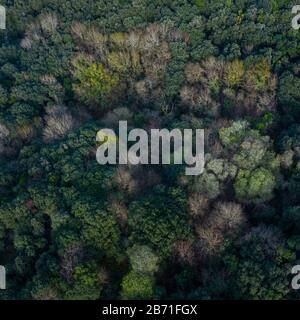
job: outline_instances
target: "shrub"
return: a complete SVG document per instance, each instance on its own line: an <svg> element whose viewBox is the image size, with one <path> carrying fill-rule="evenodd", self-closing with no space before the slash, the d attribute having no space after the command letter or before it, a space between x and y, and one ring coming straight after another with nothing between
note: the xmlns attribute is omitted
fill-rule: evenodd
<svg viewBox="0 0 300 320"><path fill-rule="evenodd" d="M135 271L132 271L124 277L121 284L122 288L122 292L121 294L123 299L152 299L154 296L154 282L152 277L148 275L142 274L139 273Z"/></svg>

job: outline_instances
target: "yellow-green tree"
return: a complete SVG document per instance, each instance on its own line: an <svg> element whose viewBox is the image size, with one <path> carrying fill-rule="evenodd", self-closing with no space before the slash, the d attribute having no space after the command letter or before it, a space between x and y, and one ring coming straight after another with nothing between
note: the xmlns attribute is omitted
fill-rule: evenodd
<svg viewBox="0 0 300 320"><path fill-rule="evenodd" d="M118 84L119 80L117 76L108 71L102 63L95 62L91 57L81 55L73 61L74 70L73 74L77 82L74 86L75 91L81 100L85 102L90 105L93 104L102 104L106 102L108 97L110 96Z"/></svg>

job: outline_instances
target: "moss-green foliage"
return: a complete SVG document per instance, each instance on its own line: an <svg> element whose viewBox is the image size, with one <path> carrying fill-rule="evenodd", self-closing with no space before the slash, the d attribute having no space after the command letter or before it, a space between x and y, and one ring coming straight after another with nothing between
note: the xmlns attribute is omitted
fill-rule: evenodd
<svg viewBox="0 0 300 320"><path fill-rule="evenodd" d="M238 199L244 202L252 202L257 203L267 201L273 198L273 191L276 185L276 181L272 173L265 169L256 169L252 172L245 170L240 170L238 174L237 179L235 183L235 190L237 198Z"/></svg>
<svg viewBox="0 0 300 320"><path fill-rule="evenodd" d="M98 298L101 292L101 287L100 276L97 272L97 267L96 263L89 263L89 264L76 267L74 271L74 286L68 290L66 294L65 299L76 300L94 300Z"/></svg>
<svg viewBox="0 0 300 320"><path fill-rule="evenodd" d="M125 299L150 299L154 297L154 285L153 280L151 276L141 274L134 271L132 271L122 279L122 297Z"/></svg>
<svg viewBox="0 0 300 320"><path fill-rule="evenodd" d="M163 257L169 256L172 251L176 240L185 239L189 237L190 229L187 218L186 207L183 190L179 189L173 189L167 190L164 188L157 188L154 193L141 200L134 202L130 208L129 225L131 233L131 237L132 241L138 241L143 243L147 243L157 251L157 253Z"/></svg>
<svg viewBox="0 0 300 320"><path fill-rule="evenodd" d="M90 104L94 103L99 104L104 103L109 96L113 89L117 86L118 82L118 78L114 75L110 74L106 68L100 63L89 61L87 57L82 56L82 57L77 58L74 64L75 71L74 72L75 79L78 80L78 84L75 85L75 89L78 95L80 100L86 101Z"/></svg>

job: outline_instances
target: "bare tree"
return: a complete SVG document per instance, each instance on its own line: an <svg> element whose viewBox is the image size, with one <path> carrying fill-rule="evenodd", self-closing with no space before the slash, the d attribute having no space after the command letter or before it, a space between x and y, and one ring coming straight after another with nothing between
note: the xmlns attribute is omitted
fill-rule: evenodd
<svg viewBox="0 0 300 320"><path fill-rule="evenodd" d="M176 255L179 261L185 263L187 263L191 265L194 264L195 260L195 257L193 245L190 241L180 240L175 243L175 247Z"/></svg>
<svg viewBox="0 0 300 320"><path fill-rule="evenodd" d="M45 118L46 125L43 132L44 142L50 142L63 137L75 127L75 121L72 116L67 110L64 106L52 106L47 108L47 114Z"/></svg>
<svg viewBox="0 0 300 320"><path fill-rule="evenodd" d="M33 42L31 38L27 36L25 38L21 40L20 46L24 49L29 50L32 46L32 42Z"/></svg>
<svg viewBox="0 0 300 320"><path fill-rule="evenodd" d="M60 272L61 276L69 282L71 282L73 278L74 271L76 267L80 262L84 256L84 252L82 244L76 243L67 248L67 249L64 253L61 259L60 268Z"/></svg>
<svg viewBox="0 0 300 320"><path fill-rule="evenodd" d="M9 130L5 125L1 124L0 125L0 141L6 141L8 139L10 132Z"/></svg>
<svg viewBox="0 0 300 320"><path fill-rule="evenodd" d="M217 229L212 226L200 224L196 226L196 231L198 235L198 240L196 243L197 250L200 256L200 257L204 258L217 255L221 252L222 246L224 239L222 233Z"/></svg>
<svg viewBox="0 0 300 320"><path fill-rule="evenodd" d="M185 68L185 75L188 82L193 83L199 82L204 75L204 70L203 68L200 64L196 63L188 63Z"/></svg>
<svg viewBox="0 0 300 320"><path fill-rule="evenodd" d="M84 41L85 38L87 33L87 27L81 23L77 22L71 26L71 31L74 36L78 39L82 41Z"/></svg>
<svg viewBox="0 0 300 320"><path fill-rule="evenodd" d="M132 176L132 174L128 168L123 168L121 167L116 170L116 174L114 176L113 183L115 183L118 187L120 189L129 193L130 194L137 192L138 188L137 182Z"/></svg>
<svg viewBox="0 0 300 320"><path fill-rule="evenodd" d="M58 26L58 20L57 16L53 13L45 13L47 14L43 14L39 17L39 21L42 32L48 34L53 34L56 30Z"/></svg>
<svg viewBox="0 0 300 320"><path fill-rule="evenodd" d="M218 202L215 207L215 208L212 212L208 218L208 224L221 231L225 233L233 233L239 230L246 222L246 217L242 208L241 205L233 202Z"/></svg>
<svg viewBox="0 0 300 320"><path fill-rule="evenodd" d="M1 124L0 125L0 154L5 154L5 153L10 150L7 150L7 146L9 141L10 132L8 128L5 125Z"/></svg>
<svg viewBox="0 0 300 320"><path fill-rule="evenodd" d="M48 286L41 289L36 292L33 293L33 299L36 300L58 300L59 298L59 296L57 290L51 286Z"/></svg>
<svg viewBox="0 0 300 320"><path fill-rule="evenodd" d="M120 226L123 231L127 231L128 212L126 205L121 201L119 200L113 199L111 203L111 207L113 212L117 215Z"/></svg>
<svg viewBox="0 0 300 320"><path fill-rule="evenodd" d="M135 49L138 49L140 47L141 37L142 36L140 32L136 31L131 31L129 34L128 38L127 42L128 40L128 44L131 48Z"/></svg>

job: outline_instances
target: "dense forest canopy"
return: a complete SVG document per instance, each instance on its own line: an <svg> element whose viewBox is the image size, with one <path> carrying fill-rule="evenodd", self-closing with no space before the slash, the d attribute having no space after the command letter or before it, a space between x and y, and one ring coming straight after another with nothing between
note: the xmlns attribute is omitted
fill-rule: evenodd
<svg viewBox="0 0 300 320"><path fill-rule="evenodd" d="M286 0L44 0L2 0L7 12L7 29L0 32L0 262L7 269L7 290L0 292L0 299L285 299L299 299L299 293L291 289L291 268L300 261L300 31L293 30L291 8L298 2ZM182 128L205 129L206 166L203 175L188 177L180 165L100 166L96 160L96 132L102 128L117 129L119 120L126 120L130 128Z"/></svg>

